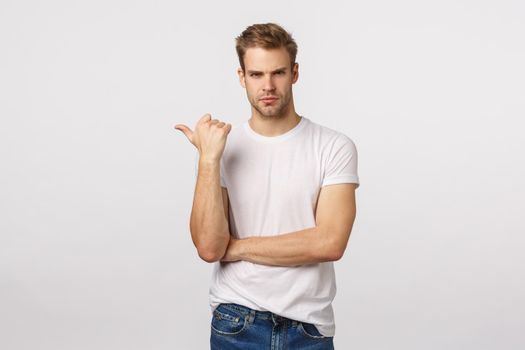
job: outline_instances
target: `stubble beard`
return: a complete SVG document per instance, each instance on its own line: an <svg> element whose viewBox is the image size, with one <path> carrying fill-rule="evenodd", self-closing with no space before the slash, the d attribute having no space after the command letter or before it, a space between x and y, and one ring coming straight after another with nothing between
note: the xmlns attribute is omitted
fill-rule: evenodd
<svg viewBox="0 0 525 350"><path fill-rule="evenodd" d="M259 114L265 120L274 118L275 119L283 119L286 115L287 109L289 105L291 100L290 95L286 95L281 97L276 101L283 102L278 106L271 106L267 109L262 108L257 104L258 100L256 98L250 102L253 107Z"/></svg>

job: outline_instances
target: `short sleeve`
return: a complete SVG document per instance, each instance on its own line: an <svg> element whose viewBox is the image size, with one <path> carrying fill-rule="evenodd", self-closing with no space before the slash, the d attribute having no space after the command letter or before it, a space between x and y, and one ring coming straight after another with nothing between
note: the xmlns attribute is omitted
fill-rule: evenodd
<svg viewBox="0 0 525 350"><path fill-rule="evenodd" d="M223 162L221 157L220 166L220 186L225 188L228 186L226 186L223 174L224 173L223 168ZM195 180L197 179L198 173L199 154L199 152L196 152L195 159L194 164L195 162Z"/></svg>
<svg viewBox="0 0 525 350"><path fill-rule="evenodd" d="M328 185L344 183L355 183L357 189L359 186L359 181L357 169L357 163L358 159L356 146L352 140L345 135L342 134L338 137L337 137L329 151L326 162L324 175L321 187Z"/></svg>

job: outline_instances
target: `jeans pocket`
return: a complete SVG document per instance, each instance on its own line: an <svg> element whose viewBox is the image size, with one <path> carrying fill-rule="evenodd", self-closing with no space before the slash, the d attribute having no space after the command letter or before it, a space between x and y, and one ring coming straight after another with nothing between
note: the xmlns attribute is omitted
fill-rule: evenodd
<svg viewBox="0 0 525 350"><path fill-rule="evenodd" d="M240 312L236 310L223 305L224 304L219 304L219 306L213 311L213 315L211 323L211 330L218 334L223 335L233 336L238 335L242 332L247 328L247 321L245 315Z"/></svg>
<svg viewBox="0 0 525 350"><path fill-rule="evenodd" d="M303 322L299 322L298 327L299 332L305 336L311 339L331 339L332 337L325 336L320 333L315 325L310 323Z"/></svg>

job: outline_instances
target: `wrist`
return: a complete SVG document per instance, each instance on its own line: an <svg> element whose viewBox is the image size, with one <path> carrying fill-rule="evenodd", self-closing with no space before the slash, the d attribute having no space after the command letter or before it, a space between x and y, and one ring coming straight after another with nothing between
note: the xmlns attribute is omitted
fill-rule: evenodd
<svg viewBox="0 0 525 350"><path fill-rule="evenodd" d="M230 237L230 241L228 245L226 254L225 255L225 260L230 261L237 261L242 260L242 254L243 240L232 237Z"/></svg>
<svg viewBox="0 0 525 350"><path fill-rule="evenodd" d="M233 243L234 243L233 255L236 260L243 260L243 251L244 243L245 243L243 239L235 239Z"/></svg>
<svg viewBox="0 0 525 350"><path fill-rule="evenodd" d="M220 163L220 157L208 156L202 156L202 154L199 158L199 164L212 165L216 165Z"/></svg>

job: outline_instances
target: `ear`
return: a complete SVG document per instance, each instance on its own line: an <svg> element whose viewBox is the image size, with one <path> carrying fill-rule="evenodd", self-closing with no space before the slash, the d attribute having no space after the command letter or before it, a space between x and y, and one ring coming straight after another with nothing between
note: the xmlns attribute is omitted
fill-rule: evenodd
<svg viewBox="0 0 525 350"><path fill-rule="evenodd" d="M244 88L246 88L245 79L244 71L239 67L237 70L237 72L241 86Z"/></svg>
<svg viewBox="0 0 525 350"><path fill-rule="evenodd" d="M293 64L292 71L292 83L294 83L298 80L299 74L299 64L297 62Z"/></svg>

